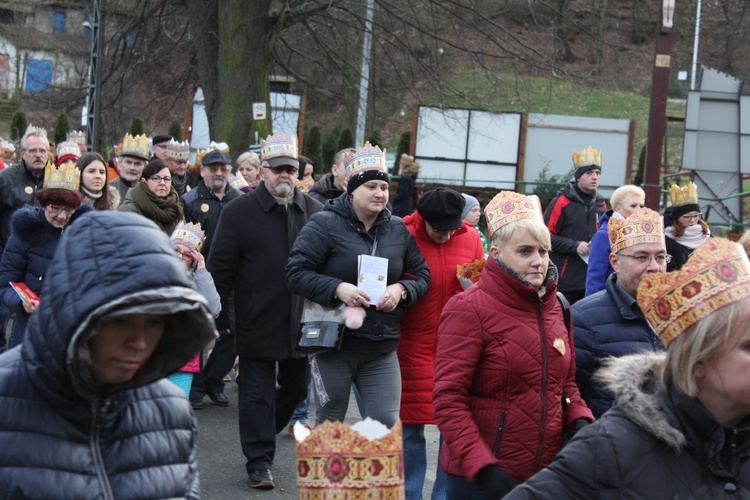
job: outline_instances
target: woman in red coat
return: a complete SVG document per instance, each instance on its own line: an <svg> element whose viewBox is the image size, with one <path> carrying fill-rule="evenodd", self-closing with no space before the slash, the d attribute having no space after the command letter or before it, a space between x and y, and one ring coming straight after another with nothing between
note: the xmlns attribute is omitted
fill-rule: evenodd
<svg viewBox="0 0 750 500"><path fill-rule="evenodd" d="M430 269L431 282L426 295L414 305L405 309L401 321L401 337L397 352L401 371L402 387L400 415L403 424L406 500L421 500L426 468L426 451L424 433L424 424L435 424L432 400L437 331L442 309L450 298L464 290L457 279L457 266L483 258L483 250L480 236L469 224L462 221L462 215L465 202L460 193L449 189L439 188L425 193L418 202L416 212L403 218L407 228L413 236ZM439 480L433 489L439 488Z"/></svg>
<svg viewBox="0 0 750 500"><path fill-rule="evenodd" d="M536 198L512 192L501 192L487 205L486 214L491 235L490 257L477 284L449 300L442 313L438 333L434 391L435 417L445 442L440 456L440 466L448 474L447 498L499 498L520 481L524 481L550 463L562 446L564 431L576 431L594 419L575 385L574 348L556 294L557 270L549 260L551 241Z"/></svg>

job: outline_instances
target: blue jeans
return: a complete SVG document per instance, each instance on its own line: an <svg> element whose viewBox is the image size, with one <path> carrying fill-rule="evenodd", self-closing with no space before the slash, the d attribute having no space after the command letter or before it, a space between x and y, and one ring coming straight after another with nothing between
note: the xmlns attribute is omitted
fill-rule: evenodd
<svg viewBox="0 0 750 500"><path fill-rule="evenodd" d="M446 500L464 500L468 499L475 500L489 500L480 487L472 484L462 476L458 476L446 473Z"/></svg>
<svg viewBox="0 0 750 500"><path fill-rule="evenodd" d="M403 436L403 446L406 500L422 500L423 489L426 472L426 444L424 434L424 425L420 424L405 424L402 426Z"/></svg>
<svg viewBox="0 0 750 500"><path fill-rule="evenodd" d="M309 413L309 408L310 398L312 390L312 384L308 388L307 396L305 398L295 409L289 422L289 425L292 426L297 422L304 424L308 423Z"/></svg>
<svg viewBox="0 0 750 500"><path fill-rule="evenodd" d="M438 461L436 471L436 478L433 487L431 498L431 500L447 500L447 474L440 466L440 457L442 452L443 440L442 435L439 440Z"/></svg>

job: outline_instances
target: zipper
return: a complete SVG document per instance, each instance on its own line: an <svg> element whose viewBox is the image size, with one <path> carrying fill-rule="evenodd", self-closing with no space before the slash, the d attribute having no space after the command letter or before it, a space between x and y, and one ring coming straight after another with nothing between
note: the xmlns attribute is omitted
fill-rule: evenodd
<svg viewBox="0 0 750 500"><path fill-rule="evenodd" d="M105 416L111 401L106 398L100 405L98 400L94 404L92 409L93 419L90 440L91 451L100 485L105 498L111 500L115 499L106 471L106 469L101 452L100 438Z"/></svg>
<svg viewBox="0 0 750 500"><path fill-rule="evenodd" d="M498 453L500 446L505 425L507 416L507 410L504 410L501 415L498 427L497 434L495 442L493 455L498 459Z"/></svg>
<svg viewBox="0 0 750 500"><path fill-rule="evenodd" d="M547 373L547 354L544 341L545 336L542 319L542 302L540 298L538 305L537 319L539 328L541 346L542 360L542 375L541 398L541 404L542 412L541 414L540 429L537 450L535 461L534 472L539 471L545 430L546 412L546 395Z"/></svg>

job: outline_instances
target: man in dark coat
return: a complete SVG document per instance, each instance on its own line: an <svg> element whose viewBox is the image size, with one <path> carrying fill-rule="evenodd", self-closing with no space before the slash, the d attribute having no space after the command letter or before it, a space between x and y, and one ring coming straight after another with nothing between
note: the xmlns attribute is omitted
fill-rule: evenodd
<svg viewBox="0 0 750 500"><path fill-rule="evenodd" d="M329 200L337 198L345 192L346 186L346 173L344 164L347 157L355 153L355 148L345 148L338 152L334 157L334 161L331 168L331 172L325 175L313 185L308 193L309 196L324 204Z"/></svg>
<svg viewBox="0 0 750 500"><path fill-rule="evenodd" d="M289 291L285 283L285 269L289 253L300 230L312 215L323 207L320 203L295 188L298 169L296 137L277 134L261 142L261 182L255 190L232 201L222 211L212 244L208 266L222 300L222 312L217 321L218 330L230 329L229 308L233 302L236 352L239 356L239 401L240 437L251 488L267 489L275 487L271 472L276 446L276 434L286 427L294 409L306 396L309 380L308 359L295 351L303 300Z"/></svg>
<svg viewBox="0 0 750 500"><path fill-rule="evenodd" d="M117 189L121 200L125 200L128 190L141 180L142 173L149 159L149 149L148 140L145 135L133 136L126 134L122 142L122 147L121 158L118 165L119 171L119 177L111 182L110 185Z"/></svg>
<svg viewBox="0 0 750 500"><path fill-rule="evenodd" d="M591 377L606 359L644 351L660 351L665 348L636 303L636 290L642 276L648 273L665 272L668 259L664 239L663 225L659 213L643 207L624 219L611 218L608 225L608 234L611 245L610 262L615 271L608 279L603 290L581 300L572 306L575 335L576 367L576 382L587 405L598 420L614 403L614 395Z"/></svg>
<svg viewBox="0 0 750 500"><path fill-rule="evenodd" d="M231 159L227 153L219 150L212 150L202 157L201 168L202 181L197 187L182 196L181 201L184 207L185 221L200 225L206 236L201 252L207 259L210 254L211 244L222 210L227 203L241 195L228 184L231 171ZM235 337L230 328L219 330L220 336L213 347L211 355L202 370L202 379L194 380L190 395L191 406L195 409L203 409L203 395L207 395L216 406L228 406L229 402L225 395L223 378L231 369L235 360L234 349Z"/></svg>
<svg viewBox="0 0 750 500"><path fill-rule="evenodd" d="M43 285L43 300L32 315L22 344L0 356L0 429L0 498L199 498L196 420L181 390L164 377L180 368L217 334L204 297L196 292L168 238L150 221L138 215L108 211L90 211L64 232Z"/></svg>

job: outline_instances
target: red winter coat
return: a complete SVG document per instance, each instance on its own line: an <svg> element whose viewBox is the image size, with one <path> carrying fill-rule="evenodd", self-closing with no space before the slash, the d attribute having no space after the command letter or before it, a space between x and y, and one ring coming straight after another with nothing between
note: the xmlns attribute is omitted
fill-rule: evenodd
<svg viewBox="0 0 750 500"><path fill-rule="evenodd" d="M443 244L438 244L429 239L424 228L424 220L417 211L403 219L429 266L431 280L427 294L415 304L405 309L401 321L401 339L397 350L402 378L402 393L400 415L402 422L406 424L435 424L432 400L434 368L438 326L442 309L451 297L463 291L457 277L457 266L483 258L483 247L478 233L467 223L453 234L450 240Z"/></svg>
<svg viewBox="0 0 750 500"><path fill-rule="evenodd" d="M556 294L556 269L550 265L545 296L541 300L532 286L524 283L490 257L477 285L450 299L443 311L438 331L434 394L435 417L445 442L439 464L448 473L465 477L475 483L479 470L490 465L497 465L522 482L550 463L562 446L563 429L579 418L593 419L575 384L575 353ZM563 390L571 399L563 418L561 401Z"/></svg>

